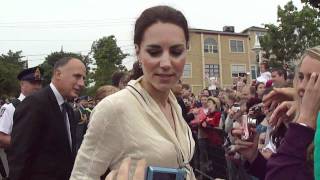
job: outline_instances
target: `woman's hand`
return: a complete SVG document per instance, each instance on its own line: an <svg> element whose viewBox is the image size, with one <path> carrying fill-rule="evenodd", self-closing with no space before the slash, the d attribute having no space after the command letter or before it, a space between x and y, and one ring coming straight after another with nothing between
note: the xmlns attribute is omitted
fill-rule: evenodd
<svg viewBox="0 0 320 180"><path fill-rule="evenodd" d="M236 137L235 143L235 147L234 151L238 152L239 153L247 160L251 163L255 160L258 154L258 140L259 138L257 134L255 134L254 141L252 142L244 141L240 139L240 138L243 133L243 128L235 128L232 130L232 134L235 138Z"/></svg>
<svg viewBox="0 0 320 180"><path fill-rule="evenodd" d="M129 178L129 172L131 160L130 158L126 158L122 163L120 166L119 170L114 170L109 173L105 180L115 180L113 179L120 180L128 180ZM145 176L146 162L144 159L137 161L137 164L135 172L133 176L133 180L144 180Z"/></svg>
<svg viewBox="0 0 320 180"><path fill-rule="evenodd" d="M270 93L264 96L262 101L265 107L269 107L270 110L272 110L280 103L284 101L291 101L293 100L296 93L296 90L293 88L274 88Z"/></svg>
<svg viewBox="0 0 320 180"><path fill-rule="evenodd" d="M205 121L201 123L202 127L206 128L207 126L207 122Z"/></svg>
<svg viewBox="0 0 320 180"><path fill-rule="evenodd" d="M320 109L320 81L319 74L313 72L309 80L305 89L305 91L301 101L299 118L298 118L297 122L300 123L304 123L310 127L314 129L316 128L316 121L318 113Z"/></svg>
<svg viewBox="0 0 320 180"><path fill-rule="evenodd" d="M265 148L267 149L263 149L259 152L263 155L264 158L268 160L271 156L273 153L269 148Z"/></svg>
<svg viewBox="0 0 320 180"><path fill-rule="evenodd" d="M297 101L285 101L276 107L276 108L272 113L272 114L269 120L270 125L278 127L282 122L286 123L293 120L295 112L297 111L298 106Z"/></svg>

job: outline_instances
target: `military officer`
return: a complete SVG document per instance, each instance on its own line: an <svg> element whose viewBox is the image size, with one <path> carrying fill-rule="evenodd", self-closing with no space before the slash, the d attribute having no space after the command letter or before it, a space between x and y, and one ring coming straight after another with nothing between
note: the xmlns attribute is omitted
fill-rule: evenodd
<svg viewBox="0 0 320 180"><path fill-rule="evenodd" d="M0 110L0 148L7 148L10 144L11 137L10 136L12 128L13 122L13 117L15 109L24 98L29 95L36 91L37 91L41 88L42 76L43 72L40 67L32 67L34 68L29 68L22 71L18 74L17 78L19 79L20 83L20 90L21 92L18 98L13 100L11 103L3 105ZM3 163L6 168L7 165L6 158L4 158L3 153L0 153L1 158ZM0 166L0 171L1 175L4 172L1 173L1 163Z"/></svg>

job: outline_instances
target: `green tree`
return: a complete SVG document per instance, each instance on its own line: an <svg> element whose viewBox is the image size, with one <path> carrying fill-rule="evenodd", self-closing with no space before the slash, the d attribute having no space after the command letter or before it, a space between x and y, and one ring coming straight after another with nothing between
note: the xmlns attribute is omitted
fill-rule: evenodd
<svg viewBox="0 0 320 180"><path fill-rule="evenodd" d="M92 77L95 83L95 89L102 85L111 84L111 77L113 72L119 70L127 71L126 70L125 66L122 65L122 61L126 56L127 58L128 54L123 53L120 48L120 47L117 46L115 37L112 34L111 36L105 37L93 42L91 50L96 63L96 68L94 73Z"/></svg>
<svg viewBox="0 0 320 180"><path fill-rule="evenodd" d="M302 3L307 3L314 7L315 8L316 8L320 9L320 0L301 0Z"/></svg>
<svg viewBox="0 0 320 180"><path fill-rule="evenodd" d="M19 83L17 79L17 75L19 74L26 64L20 59L24 56L21 55L22 51L12 52L14 51L9 50L8 54L4 54L0 55L0 96L3 97L10 97L18 95L20 90Z"/></svg>
<svg viewBox="0 0 320 180"><path fill-rule="evenodd" d="M45 61L39 66L44 70L44 74L43 76L44 80L44 84L42 85L46 85L50 84L52 76L53 69L55 62L64 57L72 57L77 58L83 61L88 69L90 61L90 58L83 56L80 54L69 52L65 52L62 51L58 52L54 52L48 55L45 59Z"/></svg>
<svg viewBox="0 0 320 180"><path fill-rule="evenodd" d="M318 11L308 5L304 5L304 6L299 12L293 4L291 0L282 8L278 5L278 18L277 20L278 24L269 24L265 25L267 32L265 36L261 37L260 41L262 49L266 52L265 57L271 60L275 64L291 62L298 59L301 55L302 52L306 49L320 44L320 21Z"/></svg>

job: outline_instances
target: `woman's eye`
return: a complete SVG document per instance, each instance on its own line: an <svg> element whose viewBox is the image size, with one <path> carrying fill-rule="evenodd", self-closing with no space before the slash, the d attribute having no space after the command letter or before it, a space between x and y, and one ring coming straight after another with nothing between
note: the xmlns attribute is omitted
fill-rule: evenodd
<svg viewBox="0 0 320 180"><path fill-rule="evenodd" d="M298 79L299 81L303 81L304 77L305 76L301 73L298 74Z"/></svg>
<svg viewBox="0 0 320 180"><path fill-rule="evenodd" d="M179 49L173 49L172 51L171 49L171 54L176 57L181 55L183 52L183 50Z"/></svg>
<svg viewBox="0 0 320 180"><path fill-rule="evenodd" d="M153 57L156 57L161 55L162 51L160 50L151 49L147 50L148 54Z"/></svg>

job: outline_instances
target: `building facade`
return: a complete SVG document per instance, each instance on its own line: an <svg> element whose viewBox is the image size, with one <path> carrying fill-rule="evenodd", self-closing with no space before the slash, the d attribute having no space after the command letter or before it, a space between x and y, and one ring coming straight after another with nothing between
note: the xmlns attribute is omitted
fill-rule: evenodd
<svg viewBox="0 0 320 180"><path fill-rule="evenodd" d="M182 81L186 83L190 84L194 93L198 93L203 89L209 86L209 78L215 77L219 83L221 87L230 87L238 76L244 73L250 74L254 80L257 75L257 67L256 54L252 49L255 41L256 35L263 35L266 29L254 27L249 28L240 33L234 33L234 26L225 26L223 31L218 31L198 29L190 29L190 39L187 56L187 61L185 66Z"/></svg>

